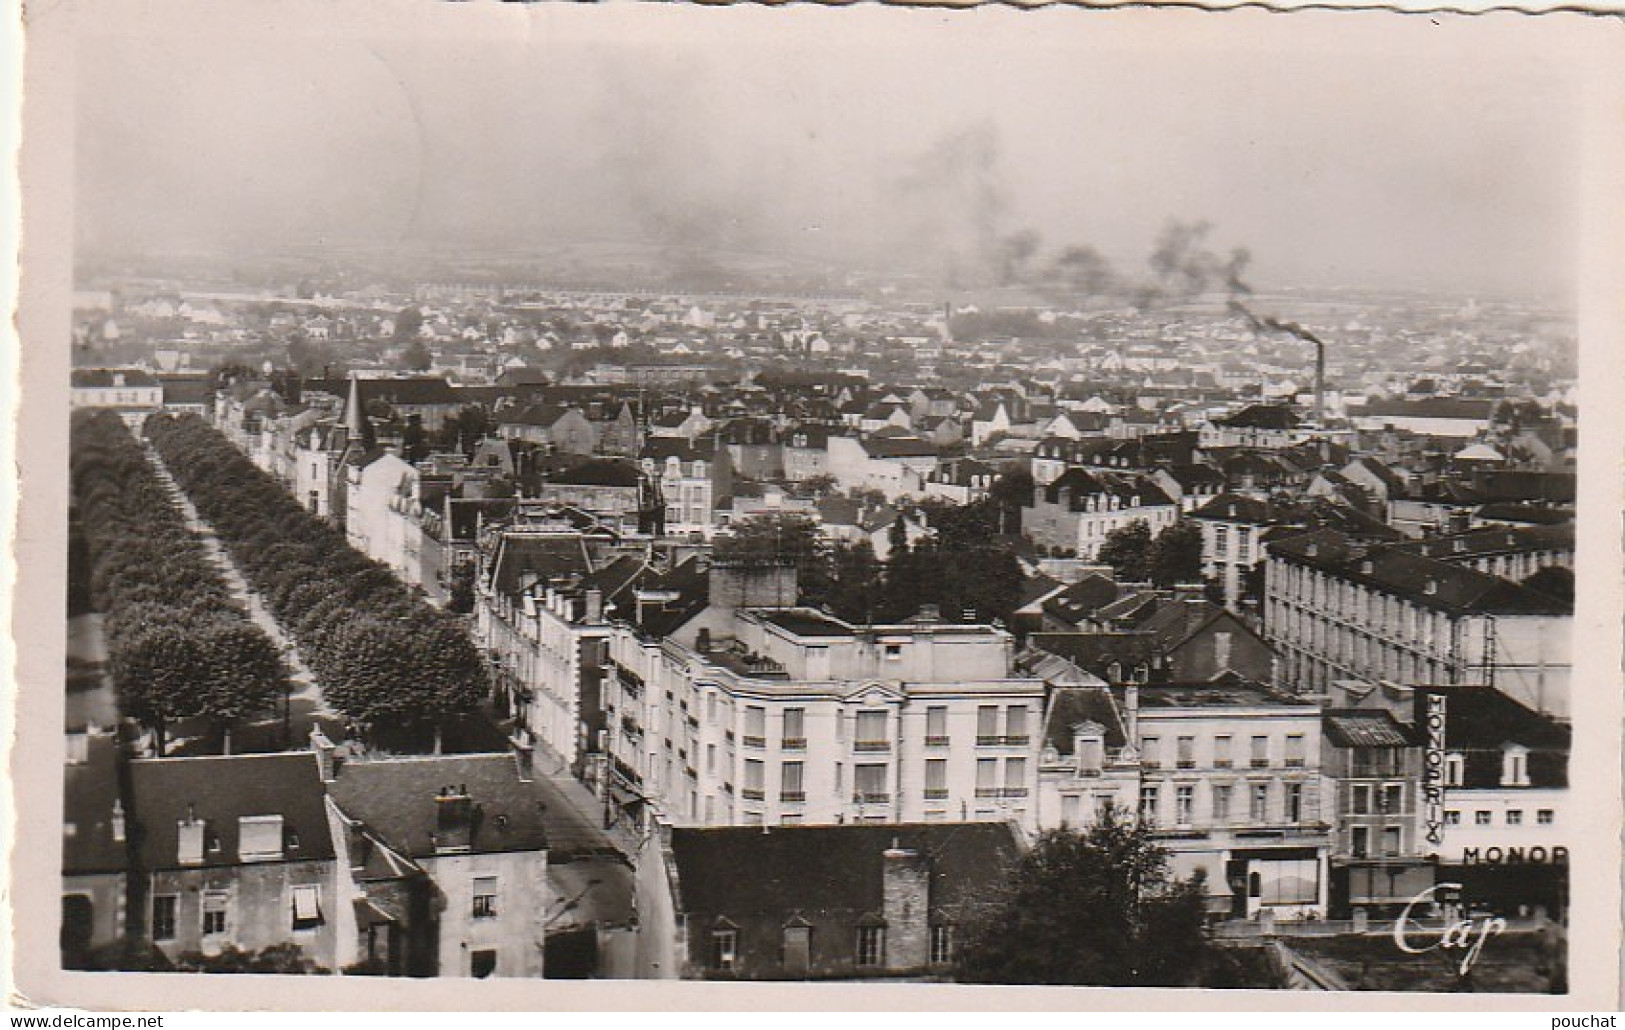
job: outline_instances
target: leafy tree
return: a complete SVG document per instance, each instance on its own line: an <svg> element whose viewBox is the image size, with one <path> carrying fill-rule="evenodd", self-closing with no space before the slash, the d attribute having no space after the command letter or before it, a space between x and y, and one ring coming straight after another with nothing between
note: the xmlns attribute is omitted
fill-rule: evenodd
<svg viewBox="0 0 1625 1030"><path fill-rule="evenodd" d="M976 983L1124 986L1195 986L1213 951L1204 923L1205 886L1202 876L1180 881L1170 874L1165 850L1155 843L1148 829L1116 809L1109 809L1085 831L1055 830L1042 834L1016 861L990 899L967 913L956 963L956 979Z"/></svg>
<svg viewBox="0 0 1625 1030"><path fill-rule="evenodd" d="M431 449L427 434L423 428L421 416L414 414L408 416L402 431L402 446L403 456L408 462L416 463L428 457Z"/></svg>
<svg viewBox="0 0 1625 1030"><path fill-rule="evenodd" d="M402 353L402 364L411 371L424 372L431 368L433 363L433 356L428 346L420 337L412 340Z"/></svg>
<svg viewBox="0 0 1625 1030"><path fill-rule="evenodd" d="M1202 532L1194 522L1181 519L1165 529L1155 538L1150 551L1150 577L1157 586L1167 588L1176 584L1200 582L1202 578Z"/></svg>
<svg viewBox="0 0 1625 1030"><path fill-rule="evenodd" d="M469 404L462 407L454 417L446 421L439 432L437 443L442 447L458 450L471 456L480 441L496 433L496 424L483 405Z"/></svg>
<svg viewBox="0 0 1625 1030"><path fill-rule="evenodd" d="M1143 582L1151 579L1152 537L1149 525L1144 519L1136 519L1109 532L1098 551L1098 560L1112 567L1116 578L1124 582Z"/></svg>
<svg viewBox="0 0 1625 1030"><path fill-rule="evenodd" d="M393 337L396 342L404 342L416 339L423 324L423 316L421 310L414 306L408 306L399 312L394 322Z"/></svg>

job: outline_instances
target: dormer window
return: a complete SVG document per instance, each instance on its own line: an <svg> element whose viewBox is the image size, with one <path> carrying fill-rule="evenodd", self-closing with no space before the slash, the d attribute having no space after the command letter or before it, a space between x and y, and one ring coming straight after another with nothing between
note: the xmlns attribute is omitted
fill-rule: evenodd
<svg viewBox="0 0 1625 1030"><path fill-rule="evenodd" d="M1461 787L1464 782L1464 756L1460 753L1450 753L1445 756L1443 774L1445 787Z"/></svg>
<svg viewBox="0 0 1625 1030"><path fill-rule="evenodd" d="M1514 786L1521 787L1529 785L1527 762L1528 749L1520 745L1508 744L1503 747L1503 767L1501 781L1501 786Z"/></svg>
<svg viewBox="0 0 1625 1030"><path fill-rule="evenodd" d="M240 860L246 862L281 860L285 841L282 815L258 815L239 817L239 842L238 851Z"/></svg>

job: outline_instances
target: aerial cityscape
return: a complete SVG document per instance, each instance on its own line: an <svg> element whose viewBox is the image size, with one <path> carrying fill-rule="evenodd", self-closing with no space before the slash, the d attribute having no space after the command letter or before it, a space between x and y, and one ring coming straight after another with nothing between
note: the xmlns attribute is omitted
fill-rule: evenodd
<svg viewBox="0 0 1625 1030"><path fill-rule="evenodd" d="M234 222L229 150L151 157L183 133L214 139L208 96L169 97L164 75L106 55L81 76L139 83L127 96L83 88L72 338L61 958L65 969L483 978L886 981L1370 991L1566 992L1574 806L1569 803L1578 411L1576 313L1533 230L1567 232L1522 193L1523 139L1512 129L1396 123L1388 148L1417 147L1415 170L1323 162L1395 193L1367 213L1326 215L1314 248L1297 247L1296 123L1280 127L1279 182L1252 196L1228 159L1177 165L1119 221L1076 214L1109 199L1038 182L1021 117L950 114L875 181L796 164L774 206L776 155L817 102L770 91L744 161L687 57L582 82L580 95L628 100L624 116L581 101L603 136L501 139L489 164L423 161L455 187L415 186L411 227L386 241L341 212L365 187L338 174L278 228L259 211ZM516 201L509 229L497 213L511 159L545 177L597 151L605 181L547 189L552 233ZM1424 178L1438 136L1441 168L1481 143L1507 176L1476 199L1394 185ZM298 119L272 95L284 121L230 105L233 139L255 158ZM177 112L148 149L113 127L120 106ZM417 123L432 154L442 68L425 58ZM274 41L262 65L217 48L255 89L284 85ZM1372 242L1426 209L1458 236ZM276 209L281 173L242 180L241 209ZM353 159L365 179L389 144L368 136ZM512 88L524 75L491 46L491 80ZM220 192L181 190L213 162ZM1379 124L1380 96L1339 114ZM1447 84L1417 107L1454 111ZM1211 198L1235 190L1235 219Z"/></svg>

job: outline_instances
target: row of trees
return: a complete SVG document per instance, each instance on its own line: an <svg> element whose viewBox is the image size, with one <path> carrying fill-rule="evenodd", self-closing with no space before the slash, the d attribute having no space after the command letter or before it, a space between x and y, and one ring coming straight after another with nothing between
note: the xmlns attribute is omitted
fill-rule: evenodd
<svg viewBox="0 0 1625 1030"><path fill-rule="evenodd" d="M1136 519L1108 533L1098 552L1098 559L1113 568L1116 579L1122 582L1150 582L1159 587L1169 588L1177 584L1202 582L1202 533L1194 522L1179 520L1154 536L1146 520Z"/></svg>
<svg viewBox="0 0 1625 1030"><path fill-rule="evenodd" d="M122 712L149 727L162 754L166 728L177 719L206 717L224 737L234 722L270 708L287 687L287 674L276 646L235 600L199 540L191 533L141 448L116 414L77 412L71 424L70 477L90 567L90 588L94 607L104 613L110 668Z"/></svg>
<svg viewBox="0 0 1625 1030"><path fill-rule="evenodd" d="M148 434L184 490L210 522L246 576L320 678L326 700L365 729L378 725L431 728L437 732L447 718L473 711L490 691L485 665L460 623L407 590L388 568L353 549L339 530L298 505L274 478L256 467L220 434L196 416L155 416L147 421Z"/></svg>
<svg viewBox="0 0 1625 1030"><path fill-rule="evenodd" d="M801 603L829 609L841 618L860 623L896 622L913 616L925 605L935 605L950 619L972 612L979 620L1008 619L1019 601L1023 576L1015 554L996 539L997 505L986 503L964 507L940 506L923 512L934 533L911 543L901 517L889 530L887 560L881 561L868 541L830 543L821 533L817 521L796 512L758 516L741 521L715 543L717 560L784 561L796 565Z"/></svg>

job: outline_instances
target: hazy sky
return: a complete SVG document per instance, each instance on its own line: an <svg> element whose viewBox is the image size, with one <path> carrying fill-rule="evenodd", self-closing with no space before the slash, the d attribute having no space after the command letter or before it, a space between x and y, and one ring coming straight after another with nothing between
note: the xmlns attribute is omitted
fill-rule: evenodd
<svg viewBox="0 0 1625 1030"><path fill-rule="evenodd" d="M495 245L602 239L707 244L798 256L880 258L923 264L1026 227L1041 233L1045 250L1090 243L1123 267L1138 267L1167 218L1211 220L1215 246L1248 245L1259 282L1404 283L1477 289L1565 287L1574 270L1580 81L1563 52L1575 19L1179 12L979 11L468 5L368 5L390 16L366 22L350 7L264 2L251 5L91 4L77 53L77 237L83 246L131 249L312 241Z"/></svg>

